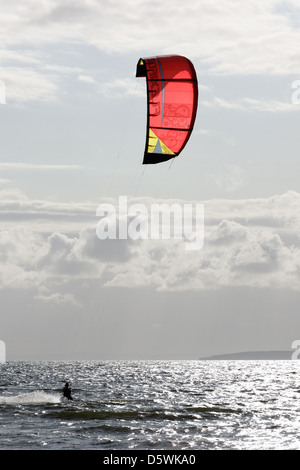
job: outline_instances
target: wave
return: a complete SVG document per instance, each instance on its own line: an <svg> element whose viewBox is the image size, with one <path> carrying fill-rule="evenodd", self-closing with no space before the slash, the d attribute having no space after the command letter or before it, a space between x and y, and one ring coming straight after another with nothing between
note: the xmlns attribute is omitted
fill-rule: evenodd
<svg viewBox="0 0 300 470"><path fill-rule="evenodd" d="M23 404L34 404L61 403L61 398L60 396L47 393L40 391L33 391L35 392L25 393L13 396L0 396L0 404L10 404L14 405Z"/></svg>
<svg viewBox="0 0 300 470"><path fill-rule="evenodd" d="M226 415L231 414L240 414L244 412L240 409L234 409L216 406L202 406L204 407L194 406L168 410L164 409L125 410L109 409L111 410L102 409L78 409L70 408L66 410L57 409L52 411L48 416L55 416L65 420L81 420L85 421L92 420L120 420L124 421L147 420L181 421L189 419L193 420L201 418L213 418L218 414Z"/></svg>

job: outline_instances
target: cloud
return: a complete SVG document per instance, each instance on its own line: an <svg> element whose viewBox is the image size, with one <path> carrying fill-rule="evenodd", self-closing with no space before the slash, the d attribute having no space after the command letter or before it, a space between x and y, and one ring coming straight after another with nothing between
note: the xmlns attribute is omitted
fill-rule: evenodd
<svg viewBox="0 0 300 470"><path fill-rule="evenodd" d="M5 185L10 184L13 182L9 179L5 178L0 178L0 186L4 186Z"/></svg>
<svg viewBox="0 0 300 470"><path fill-rule="evenodd" d="M4 81L6 89L6 99L7 103L16 102L20 103L32 101L55 101L57 98L59 89L57 76L48 74L41 71L26 67L24 63L14 67L10 66L7 66L1 70L1 79Z"/></svg>
<svg viewBox="0 0 300 470"><path fill-rule="evenodd" d="M86 75L80 74L82 75L78 75L77 80L87 83L91 83L91 84L95 83L95 81L93 77Z"/></svg>
<svg viewBox="0 0 300 470"><path fill-rule="evenodd" d="M245 172L242 168L237 165L223 165L217 170L216 170L212 177L218 186L228 192L233 192L242 187L245 181L246 177Z"/></svg>
<svg viewBox="0 0 300 470"><path fill-rule="evenodd" d="M46 233L55 232L58 226L63 231L68 233L85 227L94 220L95 215L96 205L92 203L63 203L50 200L30 199L22 192L16 188L5 188L0 191L0 226L2 230L9 229L16 224L25 228L29 228L35 232Z"/></svg>
<svg viewBox="0 0 300 470"><path fill-rule="evenodd" d="M15 162L0 162L0 170L56 170L54 171L61 170L75 170L82 169L82 165L69 165L37 164L33 163Z"/></svg>
<svg viewBox="0 0 300 470"><path fill-rule="evenodd" d="M7 84L7 98L18 102L57 99L61 85L61 78L70 72L77 75L81 67L65 64L61 67L56 50L63 51L62 44L70 51L78 50L78 46L98 50L106 54L140 54L140 51L157 51L162 54L177 52L190 57L201 74L247 75L256 74L275 75L298 74L300 65L299 45L300 31L292 19L298 16L299 10L293 1L281 3L274 0L267 2L252 0L246 4L228 0L223 0L215 4L207 0L189 2L188 6L183 7L181 0L174 0L171 5L167 2L154 3L147 0L116 2L99 2L92 0L73 0L62 3L57 0L44 0L40 2L33 0L23 0L12 7L3 1L0 6L0 13L5 29L0 35L2 50L0 57L2 78ZM94 79L90 71L81 70L79 80L92 83ZM282 107L280 103L273 103L271 107ZM218 105L229 106L224 101Z"/></svg>
<svg viewBox="0 0 300 470"><path fill-rule="evenodd" d="M59 305L70 304L76 307L80 307L80 303L76 300L72 294L67 293L63 294L56 292L57 293L52 293L48 295L42 295L42 294L34 296L34 299L40 301L44 303L53 303Z"/></svg>
<svg viewBox="0 0 300 470"><path fill-rule="evenodd" d="M229 101L225 99L217 97L213 97L212 100L205 100L201 101L201 105L205 107L220 108L229 110L244 111L254 111L275 113L276 112L290 112L299 111L296 105L291 102L283 102L276 100L254 99L245 97L239 100Z"/></svg>
<svg viewBox="0 0 300 470"><path fill-rule="evenodd" d="M224 135L212 129L195 129L194 128L193 133L199 135L204 136L214 141L231 146L231 147L235 146L235 140L231 138L224 134Z"/></svg>
<svg viewBox="0 0 300 470"><path fill-rule="evenodd" d="M205 200L205 242L202 250L186 251L183 239L109 240L99 240L96 235L97 218L94 211L94 223L80 221L81 215L85 215L85 208L81 206L44 202L31 201L21 193L13 192L10 204L14 201L27 207L34 207L38 215L44 215L45 207L54 227L61 213L76 215L77 222L73 225L72 230L47 232L42 230L43 224L34 232L30 218L24 219L23 228L13 225L0 233L0 270L1 288L31 288L36 290L36 296L45 302L76 302L77 283L96 283L98 287L153 287L158 290L173 291L217 289L225 287L251 287L275 289L279 288L297 290L299 285L300 265L300 221L299 216L300 194L291 191L274 197L239 200ZM157 201L149 198L143 201L146 205ZM169 204L175 201L164 201ZM1 211L6 209L2 204Z"/></svg>
<svg viewBox="0 0 300 470"><path fill-rule="evenodd" d="M41 285L45 280L43 272L39 271L38 264L41 257L45 255L46 248L40 236L32 231L21 228L15 228L12 230L2 230L0 233L0 253L1 265L0 272L1 288L22 288L37 287Z"/></svg>
<svg viewBox="0 0 300 470"><path fill-rule="evenodd" d="M129 78L116 78L109 82L105 82L101 83L100 88L100 93L105 95L108 97L117 97L132 96L132 95L136 96L140 96L145 97L145 90L140 88L137 81Z"/></svg>

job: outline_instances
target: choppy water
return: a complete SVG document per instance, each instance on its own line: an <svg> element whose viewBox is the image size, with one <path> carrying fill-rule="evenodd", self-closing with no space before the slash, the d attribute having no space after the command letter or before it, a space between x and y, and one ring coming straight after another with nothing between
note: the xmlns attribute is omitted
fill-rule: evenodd
<svg viewBox="0 0 300 470"><path fill-rule="evenodd" d="M245 449L300 449L300 384L299 373L300 361L107 361L103 362L72 362L68 363L46 362L14 362L0 365L0 449L30 449L131 450L184 449L188 450ZM69 381L73 389L74 402L64 402L61 397L61 390L65 381Z"/></svg>

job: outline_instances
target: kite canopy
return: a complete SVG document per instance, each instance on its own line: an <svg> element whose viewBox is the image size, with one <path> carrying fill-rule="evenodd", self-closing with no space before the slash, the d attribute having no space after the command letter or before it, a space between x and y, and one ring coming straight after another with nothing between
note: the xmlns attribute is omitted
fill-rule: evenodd
<svg viewBox="0 0 300 470"><path fill-rule="evenodd" d="M179 154L185 146L192 132L197 110L198 96L197 76L193 65L190 60L182 56L176 55L168 55L145 58L140 58L137 65L136 77L146 77L147 85L147 98L148 102L147 111L147 129L145 150L143 164L152 164L166 161L179 155Z"/></svg>

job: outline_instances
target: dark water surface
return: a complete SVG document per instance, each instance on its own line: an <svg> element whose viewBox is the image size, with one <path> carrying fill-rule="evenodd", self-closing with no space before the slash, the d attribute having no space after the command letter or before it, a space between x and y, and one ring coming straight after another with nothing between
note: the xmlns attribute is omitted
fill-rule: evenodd
<svg viewBox="0 0 300 470"><path fill-rule="evenodd" d="M0 365L0 449L99 450L164 450L267 449L300 449L300 384L299 373L300 361L119 361L87 362L13 362ZM74 401L63 401L61 391L65 381L69 381L73 389Z"/></svg>

